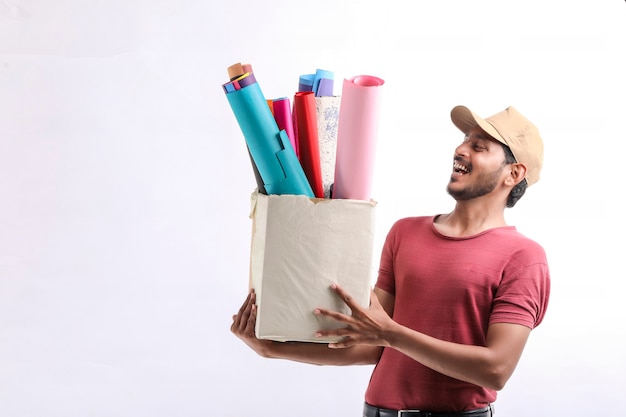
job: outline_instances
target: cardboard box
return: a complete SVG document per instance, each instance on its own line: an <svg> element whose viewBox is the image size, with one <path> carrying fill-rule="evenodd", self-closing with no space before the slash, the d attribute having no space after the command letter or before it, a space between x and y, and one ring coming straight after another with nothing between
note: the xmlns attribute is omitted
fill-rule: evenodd
<svg viewBox="0 0 626 417"><path fill-rule="evenodd" d="M280 341L330 342L338 338L315 338L316 330L343 327L342 323L313 315L313 310L317 307L329 308L350 315L350 310L345 304L330 288L331 283L339 283L361 306L368 307L373 274L373 247L375 228L375 202L352 200L310 199L306 196L284 195L265 195L254 192L251 197L251 217L253 223L250 264L250 285L255 289L257 296L257 319L255 332L258 338Z"/></svg>

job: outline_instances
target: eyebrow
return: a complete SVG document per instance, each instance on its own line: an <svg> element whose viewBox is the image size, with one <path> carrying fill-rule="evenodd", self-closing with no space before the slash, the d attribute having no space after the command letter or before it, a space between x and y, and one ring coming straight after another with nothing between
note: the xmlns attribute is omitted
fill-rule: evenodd
<svg viewBox="0 0 626 417"><path fill-rule="evenodd" d="M486 140L491 141L489 140L494 140L487 134L477 133L473 136L477 139ZM469 133L466 133L465 135L465 139L468 139L469 137Z"/></svg>

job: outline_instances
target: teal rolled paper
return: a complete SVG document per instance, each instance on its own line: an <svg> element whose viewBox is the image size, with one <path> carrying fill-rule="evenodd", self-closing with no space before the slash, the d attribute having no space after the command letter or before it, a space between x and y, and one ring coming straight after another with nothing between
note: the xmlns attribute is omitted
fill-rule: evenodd
<svg viewBox="0 0 626 417"><path fill-rule="evenodd" d="M258 83L254 83L234 91L226 93L227 99L237 120L245 139L254 164L263 182L264 187L267 194L280 194L303 195L313 198L313 192L286 132L279 129Z"/></svg>

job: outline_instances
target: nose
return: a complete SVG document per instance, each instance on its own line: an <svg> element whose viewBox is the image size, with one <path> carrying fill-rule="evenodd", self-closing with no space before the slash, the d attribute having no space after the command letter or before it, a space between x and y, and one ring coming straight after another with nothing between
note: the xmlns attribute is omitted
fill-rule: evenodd
<svg viewBox="0 0 626 417"><path fill-rule="evenodd" d="M455 150L455 156L458 156L465 157L469 155L469 146L467 141L463 141Z"/></svg>

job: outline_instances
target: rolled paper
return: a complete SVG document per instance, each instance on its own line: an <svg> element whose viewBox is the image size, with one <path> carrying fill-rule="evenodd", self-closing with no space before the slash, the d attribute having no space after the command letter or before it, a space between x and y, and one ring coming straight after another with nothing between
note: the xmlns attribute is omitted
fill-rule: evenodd
<svg viewBox="0 0 626 417"><path fill-rule="evenodd" d="M272 100L273 113L279 129L286 131L296 155L299 156L299 149L293 126L293 117L291 109L291 104L289 98L284 97L282 98Z"/></svg>
<svg viewBox="0 0 626 417"><path fill-rule="evenodd" d="M294 140L296 144L295 146L295 150L299 160L300 160L300 154L298 136L297 114L297 110L295 106L296 105L292 106L292 124L294 135Z"/></svg>
<svg viewBox="0 0 626 417"><path fill-rule="evenodd" d="M335 172L333 191L333 198L347 199L370 200L373 176L378 129L380 97L384 80L374 76L360 75L343 81L338 127Z"/></svg>
<svg viewBox="0 0 626 417"><path fill-rule="evenodd" d="M267 193L266 189L255 162L247 146L246 144L246 146L253 170L253 172L257 185L257 189L259 193L263 194L267 194Z"/></svg>
<svg viewBox="0 0 626 417"><path fill-rule="evenodd" d="M325 78L321 78L319 82L317 89L315 93L317 98L318 97L333 96L334 82L334 80Z"/></svg>
<svg viewBox="0 0 626 417"><path fill-rule="evenodd" d="M306 92L313 91L313 85L315 74L307 74L305 75L301 75L299 79L298 93L299 92Z"/></svg>
<svg viewBox="0 0 626 417"><path fill-rule="evenodd" d="M245 72L242 76L239 77L234 81L238 83L240 88L243 88L251 84L256 83L256 79L253 73L249 72Z"/></svg>
<svg viewBox="0 0 626 417"><path fill-rule="evenodd" d="M266 101L266 102L268 106L270 109L270 111L274 117L274 115L273 100L269 99L267 100Z"/></svg>
<svg viewBox="0 0 626 417"><path fill-rule="evenodd" d="M279 129L258 83L256 82L237 90L227 93L226 96L246 141L250 154L261 178L263 187L268 194L285 194L314 196L311 188L288 137L285 131Z"/></svg>
<svg viewBox="0 0 626 417"><path fill-rule="evenodd" d="M223 84L223 88L225 93L229 93L233 91L238 90L256 82L256 79L253 73L246 73L239 76L227 83Z"/></svg>
<svg viewBox="0 0 626 417"><path fill-rule="evenodd" d="M319 69L317 69L314 75L313 79L312 90L315 94L315 96L332 95L332 90L330 94L321 94L318 92L320 83L322 79L329 80L334 80L334 73L330 71Z"/></svg>
<svg viewBox="0 0 626 417"><path fill-rule="evenodd" d="M243 74L247 72L252 72L250 71L245 71L241 63L235 63L227 68L228 76L231 81L235 79Z"/></svg>
<svg viewBox="0 0 626 417"><path fill-rule="evenodd" d="M318 138L320 154L322 185L325 198L331 198L331 190L334 180L336 157L337 131L340 108L341 96L324 96L322 97L316 97L316 109L318 132Z"/></svg>
<svg viewBox="0 0 626 417"><path fill-rule="evenodd" d="M281 168L287 175L284 180L273 183L269 189L272 190L267 194L280 194L303 195L312 198L315 196L304 172L301 164L298 160L292 147L289 138L284 130L281 130L278 137L279 143L283 150L276 153L276 157Z"/></svg>
<svg viewBox="0 0 626 417"><path fill-rule="evenodd" d="M239 87L239 85L238 84L234 84L231 82L232 83L227 83L222 85L222 87L225 93L229 93L234 91L238 89L239 88L235 88L235 86Z"/></svg>
<svg viewBox="0 0 626 417"><path fill-rule="evenodd" d="M300 161L303 169L315 196L319 198L324 198L324 191L322 185L320 157L318 138L316 108L315 98L313 92L296 92L294 100L294 105L296 117L297 131L297 137Z"/></svg>

